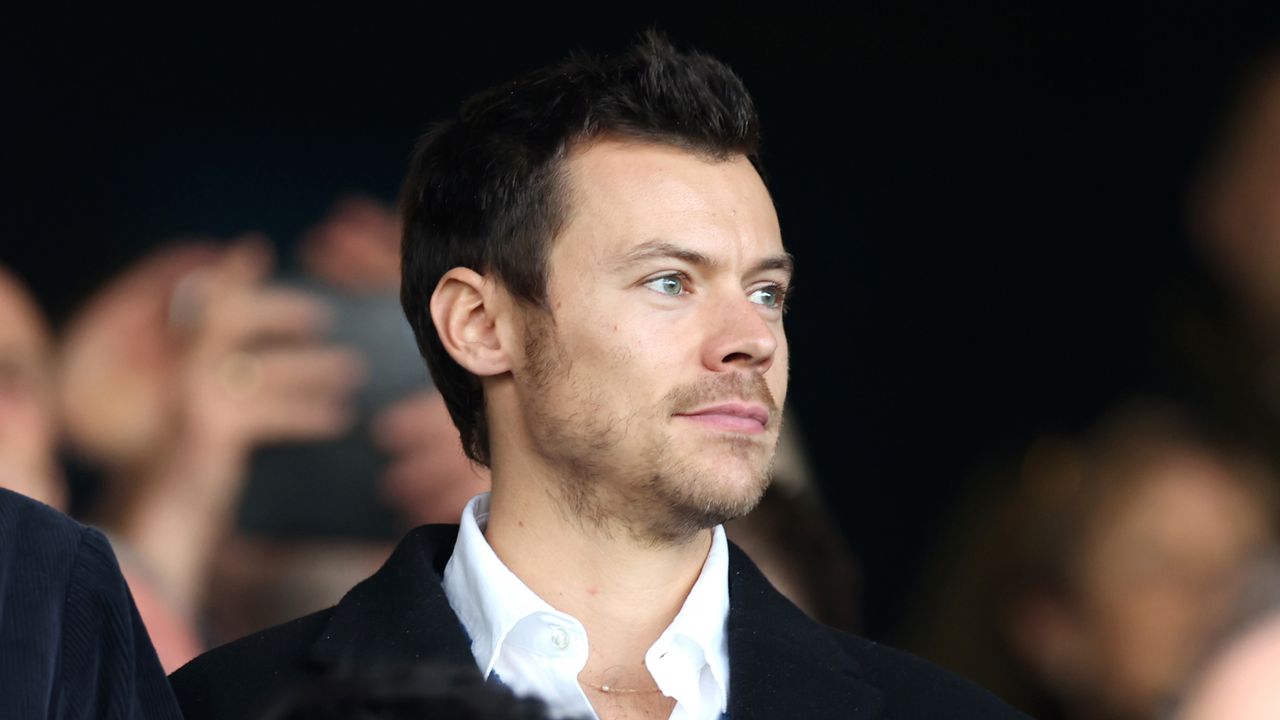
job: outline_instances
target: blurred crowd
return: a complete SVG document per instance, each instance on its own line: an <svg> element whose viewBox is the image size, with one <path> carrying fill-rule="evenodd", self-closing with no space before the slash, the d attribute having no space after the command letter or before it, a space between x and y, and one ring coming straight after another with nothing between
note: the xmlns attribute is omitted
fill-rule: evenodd
<svg viewBox="0 0 1280 720"><path fill-rule="evenodd" d="M1191 276L1171 279L1151 310L1152 349L1139 371L1076 388L1036 426L1045 428L977 473L973 501L948 535L915 622L916 650L966 674L1037 717L1052 719L1251 718L1280 717L1280 642L1274 628L1280 616L1275 554L1280 466L1280 66L1279 55L1260 64L1245 78L1192 187L1183 213L1200 265Z"/></svg>
<svg viewBox="0 0 1280 720"><path fill-rule="evenodd" d="M439 397L432 392L407 329L398 320L398 223L392 211L370 198L341 200L300 242L297 277L277 273L271 245L265 238L183 239L166 243L107 283L78 310L54 342L36 304L17 279L5 273L0 284L3 395L0 404L0 483L67 511L72 500L59 452L79 477L84 518L107 532L163 664L173 670L208 646L324 606L378 566L405 525L453 520L467 499L486 488L485 471L468 463Z"/></svg>
<svg viewBox="0 0 1280 720"><path fill-rule="evenodd" d="M187 238L166 242L101 287L55 335L20 279L0 267L0 484L70 512L77 492L76 514L107 532L163 664L171 671L208 647L333 603L383 561L404 529L421 523L456 522L466 501L488 487L486 470L468 460L398 308L399 228L395 211L370 197L343 198L298 242L296 271L282 272L266 237ZM1280 61L1270 61L1248 79L1186 212L1209 280L1184 287L1152 322L1163 330L1148 381L1121 388L1076 426L1031 438L993 472L939 556L929 594L920 604L916 648L1042 718L1280 718L1280 564L1274 547L1280 486ZM812 615L839 628L857 627L858 566L822 504L796 422L791 421L766 502L728 530L785 593Z"/></svg>

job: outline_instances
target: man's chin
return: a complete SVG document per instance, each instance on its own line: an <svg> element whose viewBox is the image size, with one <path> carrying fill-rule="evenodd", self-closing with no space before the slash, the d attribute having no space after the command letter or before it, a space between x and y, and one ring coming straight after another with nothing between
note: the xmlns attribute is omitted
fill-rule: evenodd
<svg viewBox="0 0 1280 720"><path fill-rule="evenodd" d="M729 496L709 497L697 498L674 510L670 517L674 520L672 538L682 535L689 536L698 531L710 529L748 514L757 506L764 492Z"/></svg>
<svg viewBox="0 0 1280 720"><path fill-rule="evenodd" d="M735 468L732 463L724 463L708 468L696 498L690 504L699 506L707 515L706 525L710 527L747 514L757 506L764 494L769 482L767 471L756 464L741 463Z"/></svg>

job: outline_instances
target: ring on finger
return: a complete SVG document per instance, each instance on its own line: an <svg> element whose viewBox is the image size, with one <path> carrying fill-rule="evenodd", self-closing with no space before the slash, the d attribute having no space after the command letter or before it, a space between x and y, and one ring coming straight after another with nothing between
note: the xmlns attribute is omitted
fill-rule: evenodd
<svg viewBox="0 0 1280 720"><path fill-rule="evenodd" d="M263 372L262 361L253 354L245 351L238 351L228 354L221 362L218 369L219 380L228 394L241 399L247 399L258 393L263 381Z"/></svg>

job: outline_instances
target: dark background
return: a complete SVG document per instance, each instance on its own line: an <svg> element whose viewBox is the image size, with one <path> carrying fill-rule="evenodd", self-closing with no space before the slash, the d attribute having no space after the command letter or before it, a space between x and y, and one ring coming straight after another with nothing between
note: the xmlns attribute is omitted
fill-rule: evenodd
<svg viewBox="0 0 1280 720"><path fill-rule="evenodd" d="M863 628L874 638L891 639L901 631L924 565L965 494L976 464L1035 429L1057 397L1121 366L1139 365L1147 351L1151 306L1169 277L1195 266L1183 229L1188 182L1241 63L1275 28L1266 4L1009 6L919 2L805 9L791 3L751 7L736 3L621 9L592 5L513 9L494 4L267 14L218 4L97 16L66 8L6 21L6 182L0 261L24 275L57 321L104 278L152 245L177 233L231 234L257 228L287 247L339 194L357 190L393 198L414 137L475 90L578 49L619 50L648 25L724 59L743 76L759 105L766 129L765 161L788 245L799 260L798 290L788 322L793 351L792 399L832 508L864 566Z"/></svg>

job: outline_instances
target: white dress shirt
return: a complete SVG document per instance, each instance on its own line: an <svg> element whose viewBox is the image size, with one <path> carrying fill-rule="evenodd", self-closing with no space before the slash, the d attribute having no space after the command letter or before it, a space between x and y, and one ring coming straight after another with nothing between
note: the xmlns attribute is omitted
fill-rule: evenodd
<svg viewBox="0 0 1280 720"><path fill-rule="evenodd" d="M444 572L443 585L447 598L471 638L471 651L485 676L495 675L518 695L534 695L544 700L555 717L597 717L577 680L588 659L588 639L582 624L572 616L554 609L513 574L492 550L483 533L489 516L489 494L473 497L463 512L456 546ZM670 720L716 720L726 710L729 666L725 626L729 612L727 543L722 527L715 527L709 555L681 610L645 654L645 664L663 694L677 701Z"/></svg>

